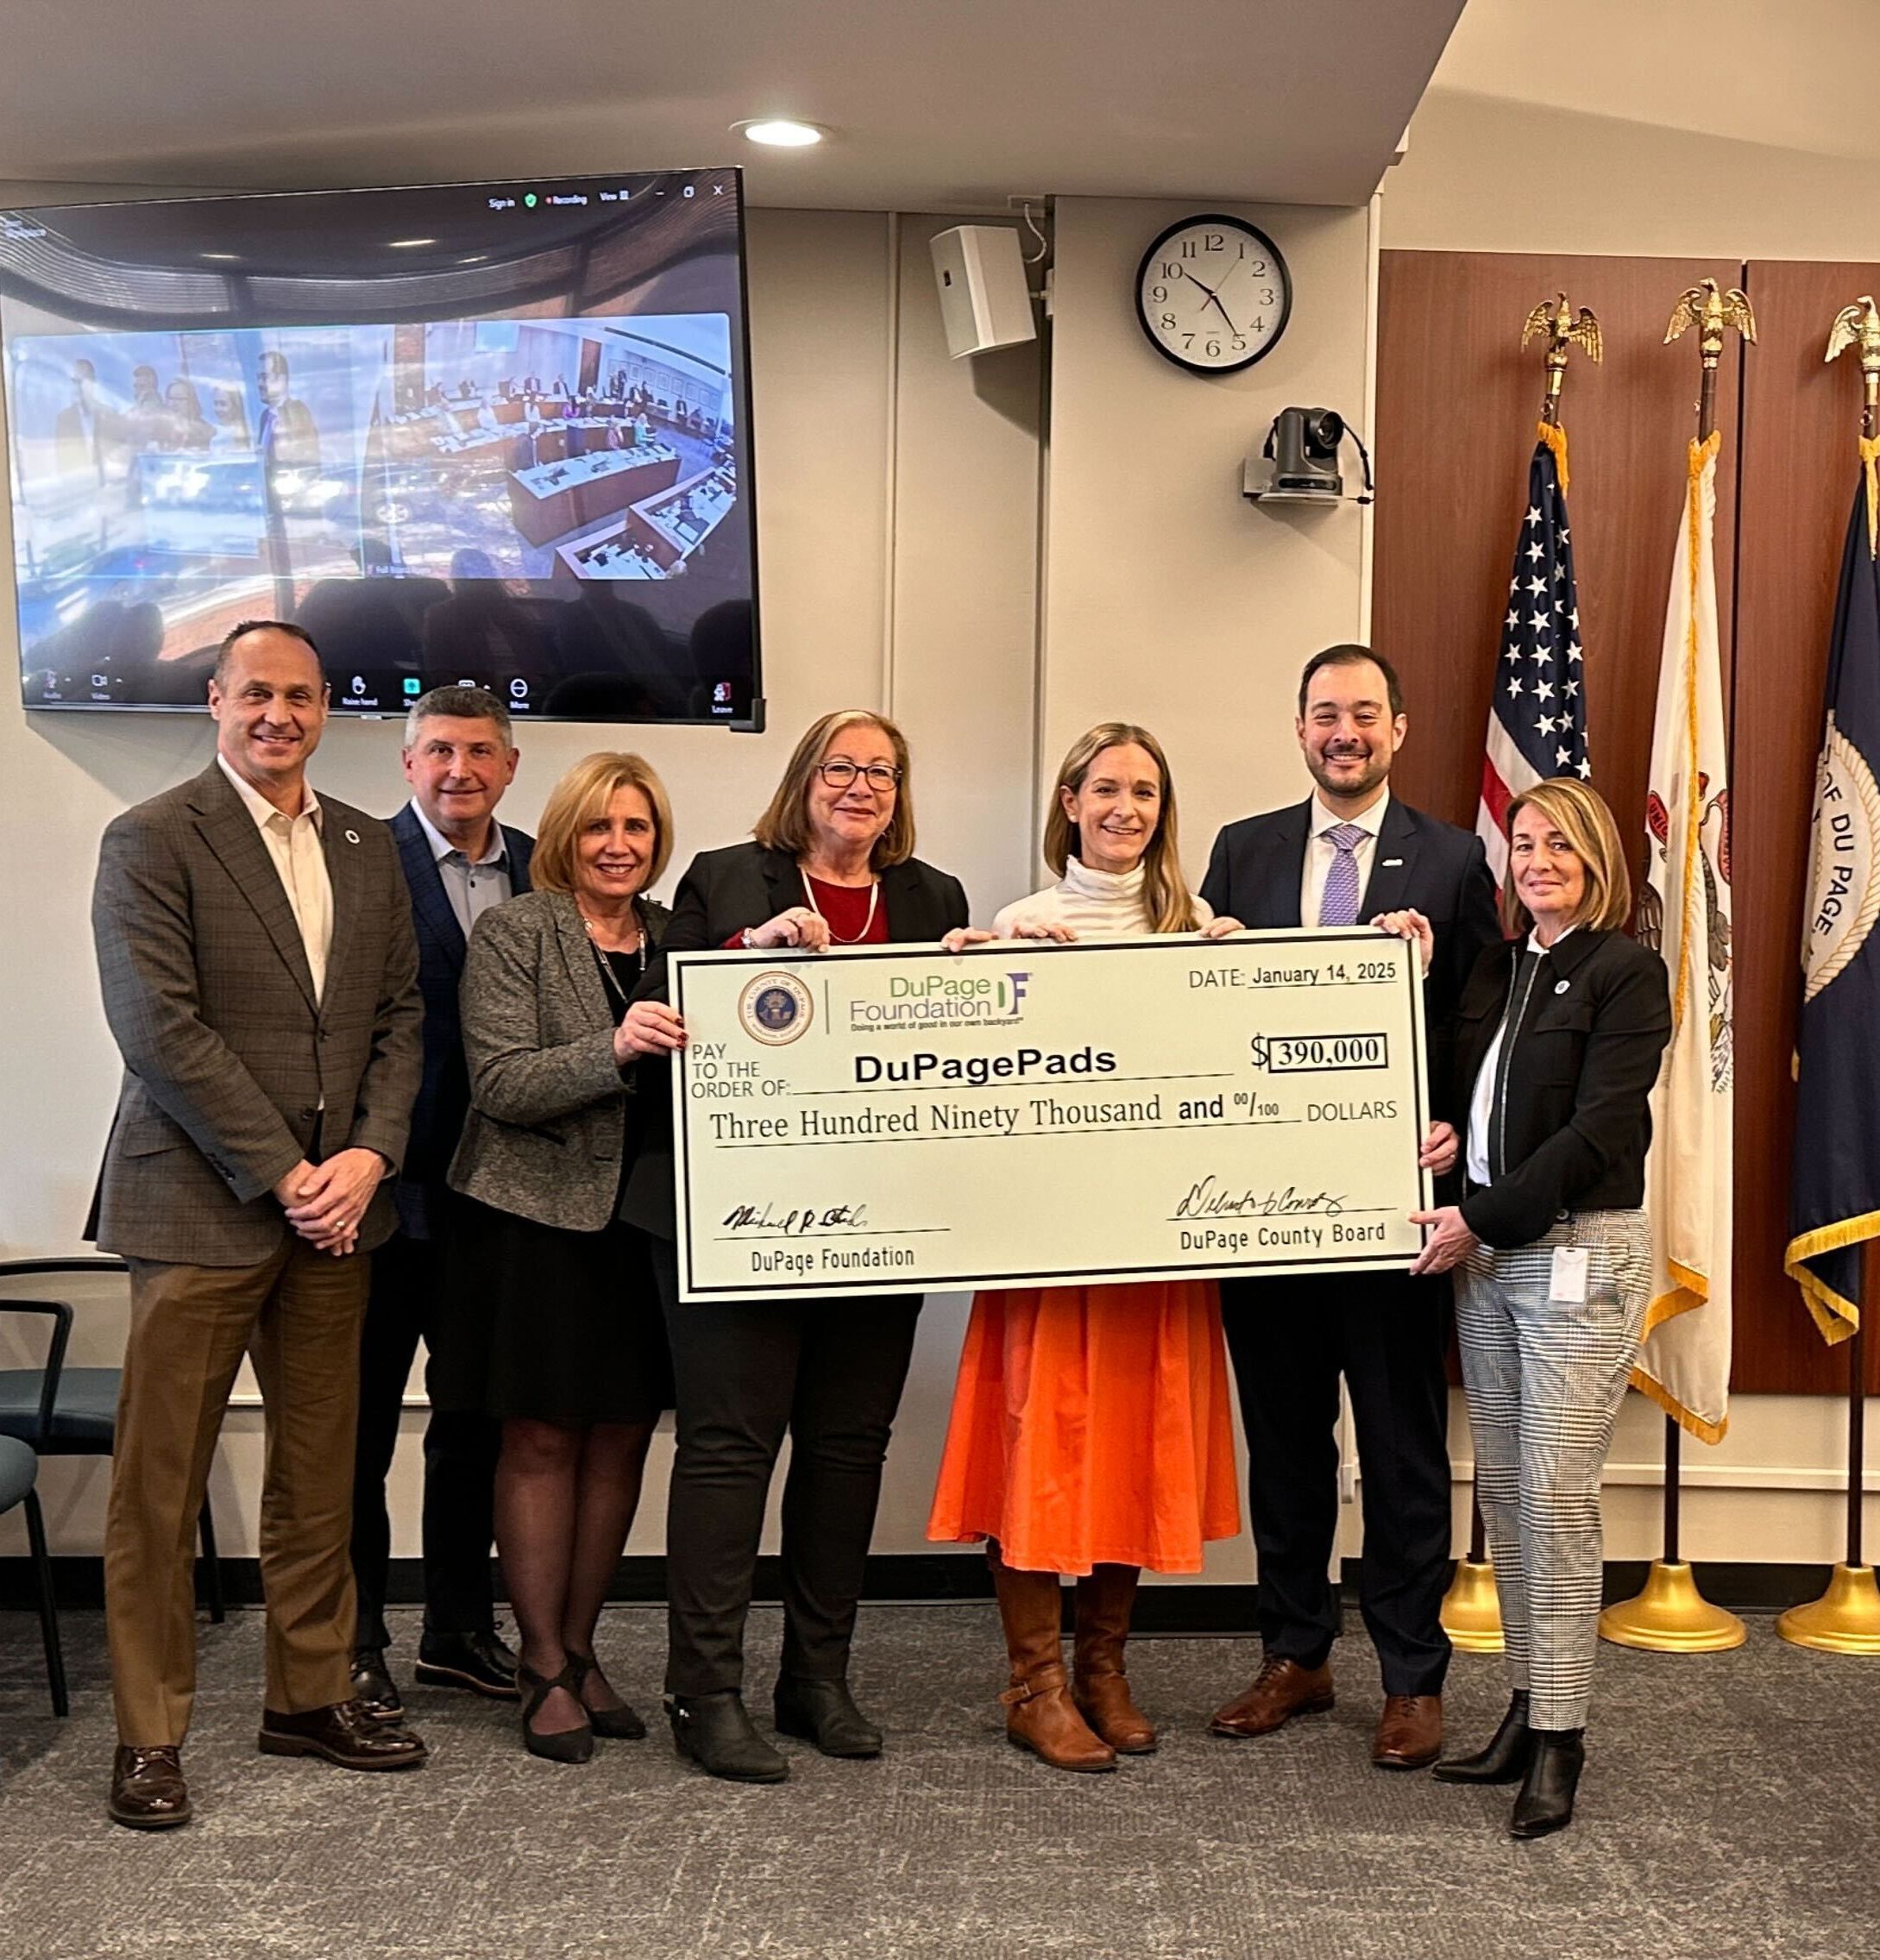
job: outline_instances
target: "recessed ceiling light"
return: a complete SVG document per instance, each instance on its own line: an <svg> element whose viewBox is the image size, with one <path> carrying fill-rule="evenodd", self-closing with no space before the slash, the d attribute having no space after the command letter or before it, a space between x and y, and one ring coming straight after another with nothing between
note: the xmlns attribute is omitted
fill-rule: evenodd
<svg viewBox="0 0 1880 1960"><path fill-rule="evenodd" d="M770 147L789 148L807 148L821 143L829 133L825 127L789 118L764 118L741 122L732 125L733 132L743 135L748 141Z"/></svg>
<svg viewBox="0 0 1880 1960"><path fill-rule="evenodd" d="M424 237L387 242L390 248L399 249L437 245L438 242L435 237Z"/></svg>
<svg viewBox="0 0 1880 1960"><path fill-rule="evenodd" d="M204 252L200 255L205 261L239 262L237 254L225 252Z"/></svg>

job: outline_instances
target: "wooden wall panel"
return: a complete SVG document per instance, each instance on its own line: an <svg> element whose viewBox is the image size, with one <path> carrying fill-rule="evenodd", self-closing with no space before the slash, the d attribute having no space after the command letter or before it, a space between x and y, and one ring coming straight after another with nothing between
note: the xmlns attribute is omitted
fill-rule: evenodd
<svg viewBox="0 0 1880 1960"><path fill-rule="evenodd" d="M1638 864L1666 594L1698 382L1695 336L1662 344L1674 299L1704 275L1747 284L1758 314L1759 346L1726 362L1720 380L1718 558L1720 628L1733 710L1733 897L1737 931L1738 1130L1735 1385L1745 1391L1823 1392L1845 1387L1845 1360L1823 1346L1781 1267L1794 1102L1789 1066L1799 983L1798 945L1812 775L1842 529L1852 492L1857 378L1823 370L1820 355L1834 311L1880 282L1880 267L1529 255L1385 253L1381 267L1374 638L1403 669L1413 726L1396 782L1408 800L1459 823L1472 824L1496 644L1544 380L1537 349L1518 349L1520 322L1536 301L1562 289L1600 315L1606 342L1601 368L1575 354L1564 400L1594 782L1613 804ZM1880 1390L1880 1343L1872 1343L1871 1389Z"/></svg>
<svg viewBox="0 0 1880 1960"><path fill-rule="evenodd" d="M1693 336L1667 349L1662 340L1676 296L1707 273L1734 284L1741 267L1727 263L1562 255L1385 252L1380 272L1374 639L1403 672L1412 731L1394 783L1415 806L1473 826L1496 650L1545 381L1538 342L1519 349L1521 323L1535 303L1562 290L1599 316L1606 345L1602 365L1574 353L1562 405L1572 479L1568 491L1587 678L1593 782L1614 807L1636 873L1643 858L1644 802L1667 590L1685 477L1685 445L1694 430L1699 365ZM1720 625L1728 646L1734 477L1726 464L1739 433L1739 371L1727 358L1720 379L1717 419L1725 437L1718 529Z"/></svg>
<svg viewBox="0 0 1880 1960"><path fill-rule="evenodd" d="M1856 355L1827 367L1823 359L1830 322L1844 304L1880 288L1880 265L1757 262L1745 282L1757 317L1758 344L1747 354L1739 545L1732 764L1732 889L1736 937L1738 1136L1736 1379L1739 1386L1803 1391L1845 1391L1846 1354L1821 1344L1783 1271L1794 1109L1791 1054L1800 996L1800 941L1815 755L1843 537L1855 488L1860 386ZM1880 1340L1866 1343L1869 1393L1880 1392ZM1880 1275L1870 1260L1866 1298L1880 1303Z"/></svg>

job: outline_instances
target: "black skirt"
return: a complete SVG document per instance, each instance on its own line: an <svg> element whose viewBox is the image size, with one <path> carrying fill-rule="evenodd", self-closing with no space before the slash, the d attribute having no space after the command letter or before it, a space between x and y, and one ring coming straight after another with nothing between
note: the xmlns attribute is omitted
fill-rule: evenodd
<svg viewBox="0 0 1880 1960"><path fill-rule="evenodd" d="M594 1234L550 1227L460 1197L453 1210L454 1228L446 1254L447 1294L432 1346L427 1386L434 1406L574 1425L652 1423L673 1401L670 1360L644 1233L618 1220Z"/></svg>

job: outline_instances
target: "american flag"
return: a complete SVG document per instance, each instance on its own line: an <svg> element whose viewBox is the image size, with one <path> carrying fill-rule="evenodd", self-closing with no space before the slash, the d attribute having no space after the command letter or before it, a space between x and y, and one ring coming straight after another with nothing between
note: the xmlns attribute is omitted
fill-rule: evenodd
<svg viewBox="0 0 1880 1960"><path fill-rule="evenodd" d="M1544 426L1531 465L1527 505L1514 559L1488 722L1477 828L1498 883L1506 874L1507 853L1503 822L1508 801L1544 778L1569 774L1590 778L1579 624L1570 534L1559 463L1565 452L1563 431Z"/></svg>

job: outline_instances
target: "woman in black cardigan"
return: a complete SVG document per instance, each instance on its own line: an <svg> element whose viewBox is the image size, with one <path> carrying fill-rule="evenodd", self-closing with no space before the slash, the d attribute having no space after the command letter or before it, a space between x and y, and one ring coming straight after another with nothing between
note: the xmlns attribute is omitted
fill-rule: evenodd
<svg viewBox="0 0 1880 1960"><path fill-rule="evenodd" d="M744 1630L771 1473L786 1432L792 1448L782 1510L784 1643L774 1705L777 1728L842 1757L878 1755L882 1735L857 1709L846 1685L849 1648L890 1430L910 1360L921 1297L679 1304L670 1101L646 1084L649 1105L666 1113L663 1128L648 1130L626 1196L626 1215L652 1234L676 1373L677 1430L667 1533L670 1639L667 1706L678 1751L714 1775L746 1781L781 1781L787 1762L753 1728L742 1700ZM820 952L833 945L963 940L969 909L959 882L912 857L915 833L906 743L892 722L862 710L825 715L801 739L751 842L700 855L680 883L661 951L639 991L663 998L666 953L733 946Z"/></svg>
<svg viewBox="0 0 1880 1960"><path fill-rule="evenodd" d="M1513 1699L1499 1731L1482 1750L1436 1765L1439 1781L1522 1784L1510 1826L1516 1838L1541 1837L1571 1822L1601 1599L1600 1479L1614 1423L1640 1345L1651 1284L1651 1236L1643 1205L1650 1096L1672 1026L1663 960L1623 931L1632 902L1622 847L1608 807L1581 781L1558 777L1516 797L1506 812L1511 855L1501 907L1509 940L1482 953L1460 1002L1453 1106L1468 1111L1462 1203L1417 1218L1434 1228L1413 1272L1459 1268L1456 1319L1474 1447L1477 1493L1494 1564Z"/></svg>

